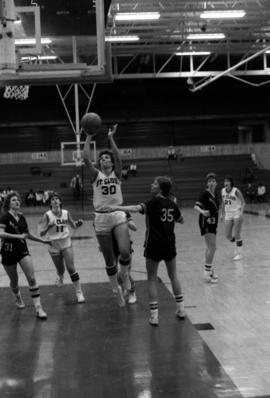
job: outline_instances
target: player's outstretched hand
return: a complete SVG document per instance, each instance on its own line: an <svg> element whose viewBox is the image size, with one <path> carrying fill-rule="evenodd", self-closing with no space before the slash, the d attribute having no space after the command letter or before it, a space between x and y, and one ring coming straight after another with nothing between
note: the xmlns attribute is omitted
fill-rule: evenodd
<svg viewBox="0 0 270 398"><path fill-rule="evenodd" d="M210 215L210 214L209 210L202 210L201 214L205 217L209 217Z"/></svg>
<svg viewBox="0 0 270 398"><path fill-rule="evenodd" d="M108 205L110 206L106 206L102 207L102 208L101 210L105 212L110 212L118 210L118 206L114 205Z"/></svg>
<svg viewBox="0 0 270 398"><path fill-rule="evenodd" d="M114 135L117 129L118 125L119 124L114 124L112 128L109 128L108 133L108 135L109 137Z"/></svg>
<svg viewBox="0 0 270 398"><path fill-rule="evenodd" d="M75 222L76 228L77 228L83 225L83 220L80 219Z"/></svg>
<svg viewBox="0 0 270 398"><path fill-rule="evenodd" d="M47 239L45 240L44 238L43 243L45 244L52 245L52 241Z"/></svg>
<svg viewBox="0 0 270 398"><path fill-rule="evenodd" d="M56 222L54 221L49 223L48 224L47 226L48 230L52 228L56 225Z"/></svg>
<svg viewBox="0 0 270 398"><path fill-rule="evenodd" d="M184 224L184 219L182 215L180 218L176 220L177 223Z"/></svg>

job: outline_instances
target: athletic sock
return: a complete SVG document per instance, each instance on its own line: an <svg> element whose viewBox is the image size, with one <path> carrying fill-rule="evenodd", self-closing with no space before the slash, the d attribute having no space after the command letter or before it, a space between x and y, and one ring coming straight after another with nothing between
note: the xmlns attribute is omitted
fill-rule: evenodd
<svg viewBox="0 0 270 398"><path fill-rule="evenodd" d="M73 273L70 277L74 286L76 293L81 293L82 291L81 287L80 280L78 272L74 272L76 273Z"/></svg>
<svg viewBox="0 0 270 398"><path fill-rule="evenodd" d="M33 286L30 286L29 289L31 295L35 308L37 308L41 306L40 299L40 293L39 286L37 285Z"/></svg>
<svg viewBox="0 0 270 398"><path fill-rule="evenodd" d="M149 303L150 312L150 316L154 318L158 318L158 313L159 311L158 306L158 302L156 301L152 302Z"/></svg>
<svg viewBox="0 0 270 398"><path fill-rule="evenodd" d="M181 310L180 311L184 309L184 301L183 294L179 294L181 295L174 295L176 303L176 306L177 310Z"/></svg>

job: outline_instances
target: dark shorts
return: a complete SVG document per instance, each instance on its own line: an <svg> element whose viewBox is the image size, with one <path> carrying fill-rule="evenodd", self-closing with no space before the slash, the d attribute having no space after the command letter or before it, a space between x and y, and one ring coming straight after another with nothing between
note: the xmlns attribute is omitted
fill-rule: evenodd
<svg viewBox="0 0 270 398"><path fill-rule="evenodd" d="M202 236L203 236L208 233L215 234L217 233L217 226L215 225L208 225L204 226L200 226L201 237Z"/></svg>
<svg viewBox="0 0 270 398"><path fill-rule="evenodd" d="M144 252L144 257L151 259L151 260L159 262L163 260L166 261L171 261L175 256L176 258L176 251L175 244L168 247L166 247L162 246L157 248L155 245L155 247L149 244L146 245Z"/></svg>
<svg viewBox="0 0 270 398"><path fill-rule="evenodd" d="M2 263L4 266L8 266L15 265L22 260L22 258L26 257L26 256L30 255L28 249L26 245L22 245L22 247L16 249L16 248L12 251L5 250L5 247L2 247L1 253L2 257Z"/></svg>

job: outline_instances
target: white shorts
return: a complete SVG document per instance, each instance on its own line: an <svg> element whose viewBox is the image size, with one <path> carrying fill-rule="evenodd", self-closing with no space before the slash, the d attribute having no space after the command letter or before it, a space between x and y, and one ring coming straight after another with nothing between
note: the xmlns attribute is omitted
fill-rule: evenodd
<svg viewBox="0 0 270 398"><path fill-rule="evenodd" d="M50 254L52 255L56 255L61 254L62 251L67 248L72 247L71 238L69 237L66 238L54 240L51 241L51 244L48 249Z"/></svg>
<svg viewBox="0 0 270 398"><path fill-rule="evenodd" d="M122 211L113 211L115 212L107 213L95 213L94 228L96 233L99 234L111 234L112 230L117 226L121 224L126 223L126 213Z"/></svg>
<svg viewBox="0 0 270 398"><path fill-rule="evenodd" d="M239 208L238 210L231 212L226 212L225 215L225 221L234 220L239 219L241 216L241 211Z"/></svg>

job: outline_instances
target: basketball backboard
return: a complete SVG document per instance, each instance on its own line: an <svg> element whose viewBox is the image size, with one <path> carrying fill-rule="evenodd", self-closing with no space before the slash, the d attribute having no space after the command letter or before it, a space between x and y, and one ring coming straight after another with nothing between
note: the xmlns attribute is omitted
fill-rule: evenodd
<svg viewBox="0 0 270 398"><path fill-rule="evenodd" d="M61 165L64 166L80 166L84 163L83 160L83 155L82 155L85 142L77 142L73 141L71 142L61 142L60 152L61 154ZM96 150L96 142L91 140L90 145L90 151L91 161L95 164L97 159Z"/></svg>
<svg viewBox="0 0 270 398"><path fill-rule="evenodd" d="M51 1L45 0L14 0L16 21L14 27L16 62L15 70L9 73L0 69L0 86L15 85L46 85L51 84L104 82L112 80L110 46L104 41L104 29L107 15L111 0L55 0Z"/></svg>

